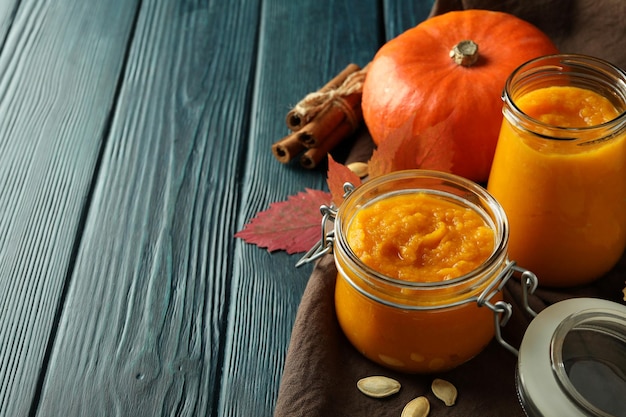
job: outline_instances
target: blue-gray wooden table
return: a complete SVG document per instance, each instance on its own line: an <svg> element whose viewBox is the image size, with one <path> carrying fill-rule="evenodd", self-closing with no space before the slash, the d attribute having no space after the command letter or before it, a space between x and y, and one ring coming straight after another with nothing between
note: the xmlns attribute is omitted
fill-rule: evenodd
<svg viewBox="0 0 626 417"><path fill-rule="evenodd" d="M290 107L352 62L364 66L384 42L426 18L433 0L204 0L3 0L0 4L0 416L272 416L293 322L311 267L294 269L298 255L272 254L232 237L254 214L306 188L325 189L323 172L277 163L269 146L288 133L283 120Z"/></svg>

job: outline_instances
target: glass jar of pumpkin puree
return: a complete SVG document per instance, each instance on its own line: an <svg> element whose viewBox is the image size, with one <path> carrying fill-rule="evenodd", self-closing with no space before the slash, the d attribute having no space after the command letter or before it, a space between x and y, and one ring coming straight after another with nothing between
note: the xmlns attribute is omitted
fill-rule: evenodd
<svg viewBox="0 0 626 417"><path fill-rule="evenodd" d="M542 285L558 287L572 286L589 283L609 271L621 257L626 247L626 73L609 63L592 57L577 55L556 55L538 58L522 65L509 76L503 94L503 121L487 188L505 210L510 226L509 251L511 257L534 272Z"/></svg>
<svg viewBox="0 0 626 417"><path fill-rule="evenodd" d="M332 249L338 272L335 293L336 312L339 324L349 340L364 356L388 368L410 373L431 373L452 369L478 354L496 336L500 342L507 346L500 336L499 328L510 315L510 306L502 300L502 287L513 273L530 274L509 261L507 253L508 225L503 209L486 190L474 183L454 175L433 171L409 170L396 172L373 179L354 189L349 188L349 193L335 214Z"/></svg>

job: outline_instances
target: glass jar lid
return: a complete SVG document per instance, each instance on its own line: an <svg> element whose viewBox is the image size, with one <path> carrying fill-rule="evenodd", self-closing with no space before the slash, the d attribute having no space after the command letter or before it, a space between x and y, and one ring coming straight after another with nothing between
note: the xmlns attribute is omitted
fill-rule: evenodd
<svg viewBox="0 0 626 417"><path fill-rule="evenodd" d="M626 306L605 300L588 298L577 298L559 302L545 309L530 324L524 336L519 352L517 374L517 388L521 403L528 417L564 415L573 417L584 416L609 416L626 417Z"/></svg>

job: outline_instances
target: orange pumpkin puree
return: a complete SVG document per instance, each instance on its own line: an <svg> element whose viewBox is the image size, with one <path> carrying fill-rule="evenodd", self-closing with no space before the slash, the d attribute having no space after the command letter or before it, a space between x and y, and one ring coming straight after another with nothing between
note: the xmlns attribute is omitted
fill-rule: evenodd
<svg viewBox="0 0 626 417"><path fill-rule="evenodd" d="M626 136L622 135L594 144L579 145L579 141L551 140L540 140L535 136L513 127L506 119L503 123L487 188L504 208L510 224L509 255L520 265L536 273L540 284L551 286L569 286L587 283L607 272L620 258L626 245ZM518 108L531 117L546 123L562 127L581 127L598 125L616 118L619 113L607 99L592 91L572 86L559 86L535 90L515 99ZM531 190L531 198L522 190Z"/></svg>
<svg viewBox="0 0 626 417"><path fill-rule="evenodd" d="M366 357L389 368L412 373L428 373L452 369L476 355L487 345L494 335L493 313L486 307L479 307L474 300L451 307L445 305L480 293L485 286L463 284L456 288L409 289L392 285L368 288L368 292L385 302L438 307L430 310L416 310L387 305L364 295L346 280L346 276L361 287L369 287L337 258L339 271L335 295L336 311L340 325L351 343ZM494 231L475 210L433 194L414 192L384 197L361 208L353 217L346 234L349 245L358 257L371 268L390 277L404 281L421 282L446 281L473 271L492 254L495 244ZM498 292L490 301L495 302L502 298Z"/></svg>
<svg viewBox="0 0 626 417"><path fill-rule="evenodd" d="M611 120L618 116L618 112L609 100L602 96L589 90L570 86L553 86L531 91L516 100L517 106L527 115L548 125L562 127L582 127L595 126Z"/></svg>
<svg viewBox="0 0 626 417"><path fill-rule="evenodd" d="M412 193L392 196L375 202L363 208L354 216L347 235L349 245L360 260L373 269L390 277L411 281L440 281L458 277L474 270L488 258L494 247L494 231L475 210L427 193Z"/></svg>

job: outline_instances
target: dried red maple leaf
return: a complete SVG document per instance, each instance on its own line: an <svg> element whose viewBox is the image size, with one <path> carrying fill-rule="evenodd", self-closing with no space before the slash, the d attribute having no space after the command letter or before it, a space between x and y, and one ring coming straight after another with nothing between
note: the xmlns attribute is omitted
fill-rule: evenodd
<svg viewBox="0 0 626 417"><path fill-rule="evenodd" d="M322 217L320 213L320 206L329 204L331 200L331 193L306 188L305 191L289 197L286 201L271 204L267 210L260 212L240 231L236 233L235 237L240 238L249 243L255 244L260 247L265 248L270 252L278 250L284 250L290 254L307 251L319 241Z"/></svg>
<svg viewBox="0 0 626 417"><path fill-rule="evenodd" d="M344 185L347 181L356 187L361 184L361 179L352 171L344 165L337 162L329 154L328 159L328 166L327 183L332 197L332 201L336 207L340 206L344 198Z"/></svg>
<svg viewBox="0 0 626 417"><path fill-rule="evenodd" d="M240 231L235 236L270 251L283 250L290 254L307 251L320 240L321 220L320 206L330 204L331 200L337 208L343 201L345 183L349 182L357 187L362 183L361 179L347 167L337 162L329 154L327 183L331 193L310 189L290 197L285 201L271 204L268 210L260 212ZM450 134L449 123L442 122L423 131L418 137L414 137L410 131L410 126L398 129L395 135L390 137L375 150L368 164L370 177L374 177L394 171L419 168L440 170L449 172L452 167L453 152L438 141Z"/></svg>
<svg viewBox="0 0 626 417"><path fill-rule="evenodd" d="M444 121L422 131L416 138L413 134L410 123L397 129L395 133L377 147L368 164L370 178L396 171L421 168L450 172L452 168L452 159L454 154L448 146L444 146L440 141L450 135L450 124Z"/></svg>
<svg viewBox="0 0 626 417"><path fill-rule="evenodd" d="M452 124L445 121L441 122L422 131L419 136L419 145L416 157L416 162L420 168L449 172L451 172L453 167L453 161L456 151L453 147L453 142L446 138L453 137Z"/></svg>

